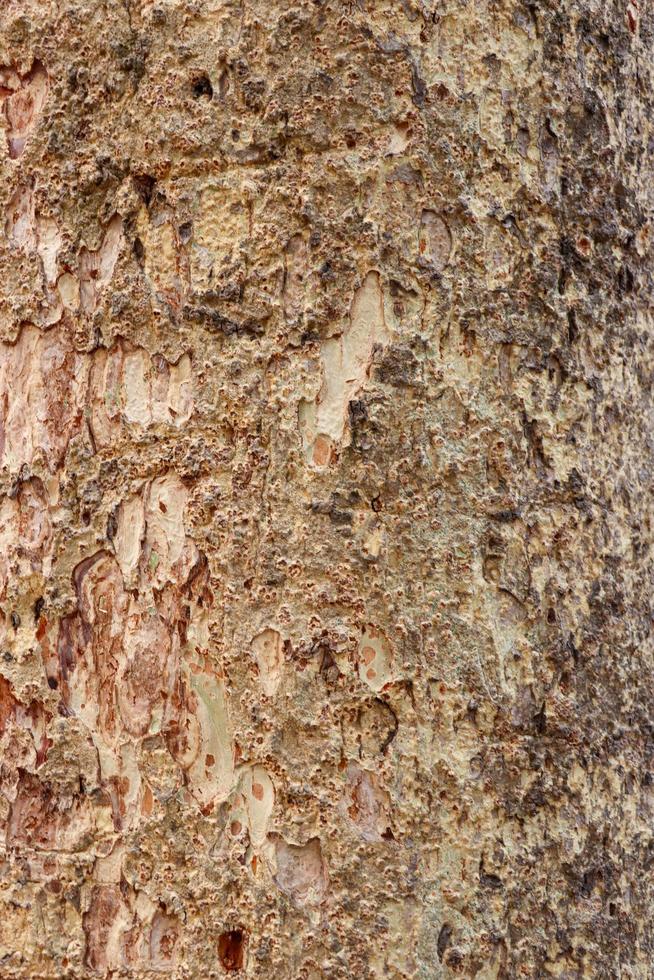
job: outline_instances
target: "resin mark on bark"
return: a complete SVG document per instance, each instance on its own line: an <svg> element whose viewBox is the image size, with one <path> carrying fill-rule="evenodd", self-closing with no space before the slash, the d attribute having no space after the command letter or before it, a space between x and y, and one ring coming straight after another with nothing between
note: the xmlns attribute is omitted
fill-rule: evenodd
<svg viewBox="0 0 654 980"><path fill-rule="evenodd" d="M48 93L48 78L46 70L39 61L34 61L31 70L26 74L21 74L15 69L9 66L0 67L0 99L4 99L4 110L7 123L7 138L10 159L17 159L24 151L28 137L33 130L42 111Z"/></svg>
<svg viewBox="0 0 654 980"><path fill-rule="evenodd" d="M341 444L349 445L348 405L364 384L369 372L375 346L389 342L390 334L385 321L383 295L378 272L370 271L352 300L349 322L342 335L323 341L321 352L322 386L314 402L301 401L299 411L299 426L307 457L312 464L320 468L327 466L332 458L335 448Z"/></svg>

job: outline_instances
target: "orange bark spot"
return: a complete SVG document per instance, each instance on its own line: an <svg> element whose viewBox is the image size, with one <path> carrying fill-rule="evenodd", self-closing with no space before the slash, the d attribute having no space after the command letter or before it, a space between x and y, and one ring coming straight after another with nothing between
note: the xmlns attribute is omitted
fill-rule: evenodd
<svg viewBox="0 0 654 980"><path fill-rule="evenodd" d="M142 812L145 816L149 816L152 812L154 803L153 795L148 785L146 785L142 803Z"/></svg>
<svg viewBox="0 0 654 980"><path fill-rule="evenodd" d="M329 462L331 453L331 442L328 436L318 435L314 443L313 458L313 462L319 466L324 466Z"/></svg>
<svg viewBox="0 0 654 980"><path fill-rule="evenodd" d="M367 646L362 649L362 656L365 666L369 665L375 658L375 650L371 647Z"/></svg>

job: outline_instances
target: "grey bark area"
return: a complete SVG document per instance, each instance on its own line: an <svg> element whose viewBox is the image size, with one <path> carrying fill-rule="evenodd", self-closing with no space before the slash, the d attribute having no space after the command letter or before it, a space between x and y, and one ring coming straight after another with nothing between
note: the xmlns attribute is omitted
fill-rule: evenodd
<svg viewBox="0 0 654 980"><path fill-rule="evenodd" d="M653 976L652 599L652 129L654 13L646 0L243 0L9 0L0 13L0 977L5 978L155 977L290 980L393 978L649 978Z"/></svg>

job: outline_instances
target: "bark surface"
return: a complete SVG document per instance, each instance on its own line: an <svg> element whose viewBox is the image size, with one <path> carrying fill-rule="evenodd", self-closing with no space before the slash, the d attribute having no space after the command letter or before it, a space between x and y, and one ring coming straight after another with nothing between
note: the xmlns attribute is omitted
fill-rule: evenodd
<svg viewBox="0 0 654 980"><path fill-rule="evenodd" d="M0 14L0 944L2 978L152 977L305 980L360 978L650 978L654 973L652 924L652 488L654 347L651 266L654 14L645 0L242 0L8 0Z"/></svg>

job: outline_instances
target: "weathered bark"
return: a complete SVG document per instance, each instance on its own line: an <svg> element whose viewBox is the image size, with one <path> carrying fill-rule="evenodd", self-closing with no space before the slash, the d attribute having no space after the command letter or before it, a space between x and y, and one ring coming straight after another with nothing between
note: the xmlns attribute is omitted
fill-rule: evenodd
<svg viewBox="0 0 654 980"><path fill-rule="evenodd" d="M1 977L218 977L230 972L256 978L652 977L652 381L652 8L642 0L358 0L250 0L10 0L0 15L2 274L0 282L0 817L4 844L0 954Z"/></svg>

